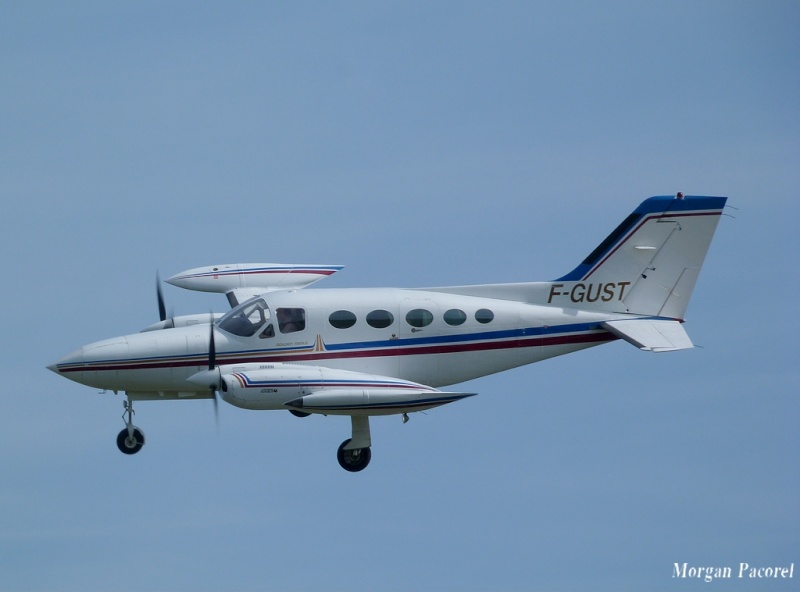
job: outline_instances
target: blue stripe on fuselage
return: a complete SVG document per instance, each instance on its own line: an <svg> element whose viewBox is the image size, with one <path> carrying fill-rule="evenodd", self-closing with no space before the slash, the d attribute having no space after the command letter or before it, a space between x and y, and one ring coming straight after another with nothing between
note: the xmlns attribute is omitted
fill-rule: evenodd
<svg viewBox="0 0 800 592"><path fill-rule="evenodd" d="M465 334L434 336L333 344L325 344L325 351L315 351L313 344L304 347L269 349L217 352L217 364L287 362L331 358L359 357L435 353L439 353L443 350L462 351L466 349L487 350L509 347L516 347L518 343L526 341L568 339L570 335L598 331L600 327L598 322L544 327L535 327ZM174 356L140 357L116 360L86 361L73 365L64 365L58 368L62 372L121 370L134 370L155 368L203 366L207 360L207 354L202 353ZM617 338L603 329L601 336L606 336L609 341ZM537 345L521 343L522 348ZM556 343L543 343L540 345L552 345Z"/></svg>
<svg viewBox="0 0 800 592"><path fill-rule="evenodd" d="M353 350L371 348L400 347L457 343L502 340L524 337L533 337L595 330L599 328L599 322L557 326L523 328L454 335L443 335L427 337L402 338L379 341L353 342L337 344L324 343L327 351Z"/></svg>

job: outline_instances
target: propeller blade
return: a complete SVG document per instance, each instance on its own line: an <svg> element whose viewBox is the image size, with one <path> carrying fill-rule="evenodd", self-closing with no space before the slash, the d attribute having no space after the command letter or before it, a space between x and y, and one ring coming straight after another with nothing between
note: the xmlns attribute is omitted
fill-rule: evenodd
<svg viewBox="0 0 800 592"><path fill-rule="evenodd" d="M213 370L216 366L216 358L215 335L213 317L210 326L209 353L208 368L209 370Z"/></svg>
<svg viewBox="0 0 800 592"><path fill-rule="evenodd" d="M219 428L219 420L218 403L218 399L217 395L216 390L212 390L213 394L214 411L215 415L215 420L217 428L218 430Z"/></svg>
<svg viewBox="0 0 800 592"><path fill-rule="evenodd" d="M160 321L164 322L167 318L165 303L161 286L160 274L157 272L156 284L157 290L157 295Z"/></svg>
<svg viewBox="0 0 800 592"><path fill-rule="evenodd" d="M222 387L222 378L220 369L216 365L216 348L215 339L214 320L212 314L210 325L208 356L208 369L196 373L186 379L193 384L205 386L209 389L214 405L215 420L219 429L218 393L216 392Z"/></svg>
<svg viewBox="0 0 800 592"><path fill-rule="evenodd" d="M211 314L210 324L209 353L208 367L209 371L213 371L216 367L216 354L215 335L213 314ZM217 429L219 429L219 420L218 403L217 390L220 385L215 382L209 386L213 398L215 418ZM221 376L217 373L220 380L221 380Z"/></svg>

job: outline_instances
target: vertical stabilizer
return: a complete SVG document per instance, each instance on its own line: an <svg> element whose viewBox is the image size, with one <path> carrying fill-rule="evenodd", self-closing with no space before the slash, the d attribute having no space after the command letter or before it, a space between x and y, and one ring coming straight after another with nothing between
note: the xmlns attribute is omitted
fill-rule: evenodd
<svg viewBox="0 0 800 592"><path fill-rule="evenodd" d="M631 214L573 271L550 284L548 303L576 307L682 319L727 198L702 196L683 196L661 196L648 198Z"/></svg>

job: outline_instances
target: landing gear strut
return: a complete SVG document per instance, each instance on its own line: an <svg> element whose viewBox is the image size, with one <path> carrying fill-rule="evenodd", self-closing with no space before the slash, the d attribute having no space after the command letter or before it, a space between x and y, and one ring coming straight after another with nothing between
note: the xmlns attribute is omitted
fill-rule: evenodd
<svg viewBox="0 0 800 592"><path fill-rule="evenodd" d="M350 472L357 472L363 470L369 463L371 459L371 441L368 416L351 416L352 430L352 438L345 440L339 447L337 453L337 459L341 467Z"/></svg>
<svg viewBox="0 0 800 592"><path fill-rule="evenodd" d="M132 401L129 399L123 403L125 410L122 416L126 423L126 427L117 435L117 445L120 451L126 454L131 455L137 453L143 446L145 442L145 437L143 432L132 423L132 417L134 413Z"/></svg>

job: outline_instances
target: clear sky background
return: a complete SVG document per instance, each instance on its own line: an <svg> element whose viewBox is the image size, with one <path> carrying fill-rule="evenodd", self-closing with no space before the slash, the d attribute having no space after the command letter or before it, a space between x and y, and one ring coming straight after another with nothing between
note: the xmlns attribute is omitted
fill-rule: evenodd
<svg viewBox="0 0 800 592"><path fill-rule="evenodd" d="M0 590L697 590L708 584L671 578L675 561L699 566L796 565L793 582L719 581L715 590L796 590L800 581L800 374L797 348L800 155L800 3L787 1L613 2L276 2L0 2L0 164L4 388L0 401ZM365 472L349 475L338 466L334 451L350 430L347 418L296 418L286 413L248 412L222 404L218 432L210 401L137 403L136 422L148 436L143 452L127 458L116 449L124 399L61 379L44 367L84 343L136 331L157 320L154 280L191 267L232 262L303 262L347 265L326 287L435 285L553 279L571 270L645 197L678 192L731 197L693 298L686 326L697 350L651 355L619 342L467 383L479 396L425 414L373 420L373 461ZM227 310L225 298L164 287L175 314Z"/></svg>

